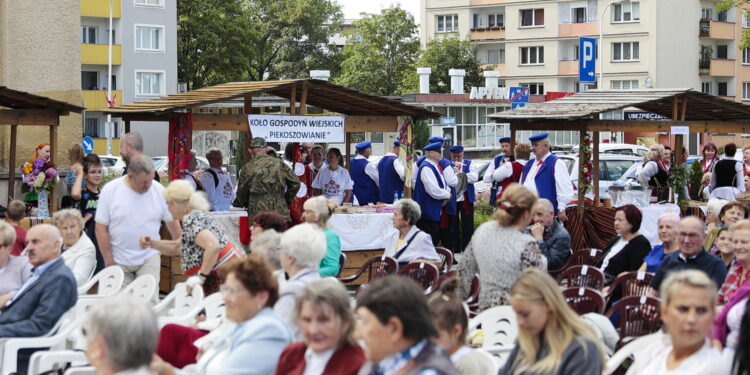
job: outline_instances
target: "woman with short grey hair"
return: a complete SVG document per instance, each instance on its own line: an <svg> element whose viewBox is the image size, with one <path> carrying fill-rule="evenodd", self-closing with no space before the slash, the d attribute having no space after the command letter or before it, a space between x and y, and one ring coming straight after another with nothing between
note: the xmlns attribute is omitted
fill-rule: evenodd
<svg viewBox="0 0 750 375"><path fill-rule="evenodd" d="M321 228L325 234L327 247L325 255L319 265L319 272L322 277L329 276L337 276L340 267L341 245L340 238L331 228L326 225L328 220L331 216L337 206L336 202L323 196L317 196L309 199L304 203L302 217L305 222L314 224Z"/></svg>
<svg viewBox="0 0 750 375"><path fill-rule="evenodd" d="M281 235L279 247L279 257L282 268L287 274L289 279L280 285L279 299L274 306L274 311L289 322L291 326L295 326L293 321L294 297L309 283L320 279L318 266L326 251L326 243L325 236L322 230L313 224L305 223L297 225L286 231Z"/></svg>
<svg viewBox="0 0 750 375"><path fill-rule="evenodd" d="M435 263L441 261L436 251L431 238L429 234L417 228L416 224L422 214L419 206L414 200L405 198L394 202L394 211L392 221L395 229L386 243L384 255L395 258L401 265L413 262L423 262L425 261Z"/></svg>
<svg viewBox="0 0 750 375"><path fill-rule="evenodd" d="M78 286L85 284L92 276L96 267L96 249L94 244L84 231L84 221L80 211L76 209L65 209L59 211L54 214L52 219L53 223L59 230L62 236L62 246L61 255L66 265L73 273Z"/></svg>
<svg viewBox="0 0 750 375"><path fill-rule="evenodd" d="M156 315L150 306L132 296L120 296L107 299L95 305L88 311L83 327L86 338L86 355L90 364L96 368L98 374L117 374L142 375L151 374L149 367L158 341L158 327Z"/></svg>

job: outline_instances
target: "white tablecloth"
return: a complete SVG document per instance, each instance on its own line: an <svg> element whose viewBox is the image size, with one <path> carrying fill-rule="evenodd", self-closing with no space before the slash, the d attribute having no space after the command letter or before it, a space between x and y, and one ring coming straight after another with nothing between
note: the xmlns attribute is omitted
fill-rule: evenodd
<svg viewBox="0 0 750 375"><path fill-rule="evenodd" d="M242 210L233 211L217 211L211 212L211 214L218 224L222 226L230 240L235 246L242 249L246 252L248 251L248 247L240 242L239 229L239 222L241 217L247 217L247 211Z"/></svg>
<svg viewBox="0 0 750 375"><path fill-rule="evenodd" d="M335 214L328 220L328 225L332 230L338 234L341 242L341 249L346 251L357 250L366 250L381 249L385 247L386 241L390 234L395 230L392 223L392 213L373 213L369 214Z"/></svg>
<svg viewBox="0 0 750 375"><path fill-rule="evenodd" d="M645 236L651 243L652 247L660 242L658 236L658 230L657 221L660 216L665 213L671 212L680 216L680 208L675 204L652 204L645 207L639 207L642 213L642 221L639 233Z"/></svg>

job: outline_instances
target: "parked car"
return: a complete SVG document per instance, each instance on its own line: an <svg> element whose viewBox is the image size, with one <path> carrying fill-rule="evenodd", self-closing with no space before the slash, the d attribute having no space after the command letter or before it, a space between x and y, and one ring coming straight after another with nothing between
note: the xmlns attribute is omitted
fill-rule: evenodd
<svg viewBox="0 0 750 375"><path fill-rule="evenodd" d="M608 143L599 143L599 154L613 154L624 155L643 156L650 150L646 147L641 145L626 144ZM579 145L575 145L571 150L571 154L579 154Z"/></svg>
<svg viewBox="0 0 750 375"><path fill-rule="evenodd" d="M619 179L631 169L634 165L639 165L643 158L636 156L632 156L616 154L599 154L599 191L600 199L609 199L608 187ZM578 156L573 153L568 155L557 155L564 162L565 162L571 177L574 186L578 187L578 173L579 169L578 162ZM593 198L591 191L587 196Z"/></svg>

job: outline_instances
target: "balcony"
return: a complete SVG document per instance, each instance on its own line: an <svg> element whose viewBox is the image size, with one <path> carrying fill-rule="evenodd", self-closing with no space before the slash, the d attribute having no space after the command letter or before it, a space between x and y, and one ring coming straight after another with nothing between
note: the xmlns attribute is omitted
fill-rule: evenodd
<svg viewBox="0 0 750 375"><path fill-rule="evenodd" d="M475 28L471 29L471 41L488 40L505 39L505 26L494 26L496 27L479 28Z"/></svg>
<svg viewBox="0 0 750 375"><path fill-rule="evenodd" d="M470 4L471 6L478 5L494 5L505 4L507 0L470 0Z"/></svg>
<svg viewBox="0 0 750 375"><path fill-rule="evenodd" d="M108 64L108 44L81 44L81 64L104 65ZM121 45L112 45L112 65L121 65L122 58L121 49Z"/></svg>
<svg viewBox="0 0 750 375"><path fill-rule="evenodd" d="M735 59L712 59L708 60L702 59L699 62L699 74L717 77L731 77L735 75Z"/></svg>
<svg viewBox="0 0 750 375"><path fill-rule="evenodd" d="M109 1L103 0L80 0L80 16L85 17L90 17L109 18ZM121 0L112 0L112 8L113 18L121 18Z"/></svg>
<svg viewBox="0 0 750 375"><path fill-rule="evenodd" d="M578 65L579 65L578 61L558 61L558 75L578 75Z"/></svg>
<svg viewBox="0 0 750 375"><path fill-rule="evenodd" d="M736 24L733 22L723 22L706 19L701 19L699 22L699 35L701 38L722 39L727 39L731 40L735 39L735 34Z"/></svg>
<svg viewBox="0 0 750 375"><path fill-rule="evenodd" d="M108 107L106 99L107 90L83 90L84 105L87 111L96 111L104 109ZM116 106L120 106L122 103L122 90L113 90L112 93L113 97L115 98Z"/></svg>
<svg viewBox="0 0 750 375"><path fill-rule="evenodd" d="M570 37L587 36L598 35L598 22L588 22L586 23L578 23L560 24L558 28L559 37Z"/></svg>
<svg viewBox="0 0 750 375"><path fill-rule="evenodd" d="M496 71L500 73L500 80L505 79L506 75L506 66L503 62L502 64L486 64L482 65L482 70L485 71L494 66L494 68L490 70Z"/></svg>

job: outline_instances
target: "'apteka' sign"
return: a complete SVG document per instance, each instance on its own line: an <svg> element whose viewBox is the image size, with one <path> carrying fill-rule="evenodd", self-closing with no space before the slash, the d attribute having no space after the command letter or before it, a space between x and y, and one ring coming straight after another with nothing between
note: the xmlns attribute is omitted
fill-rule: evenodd
<svg viewBox="0 0 750 375"><path fill-rule="evenodd" d="M345 141L344 122L344 116L270 115L248 115L248 121L253 137L261 137L265 139L269 142L309 142L332 143L342 143Z"/></svg>

